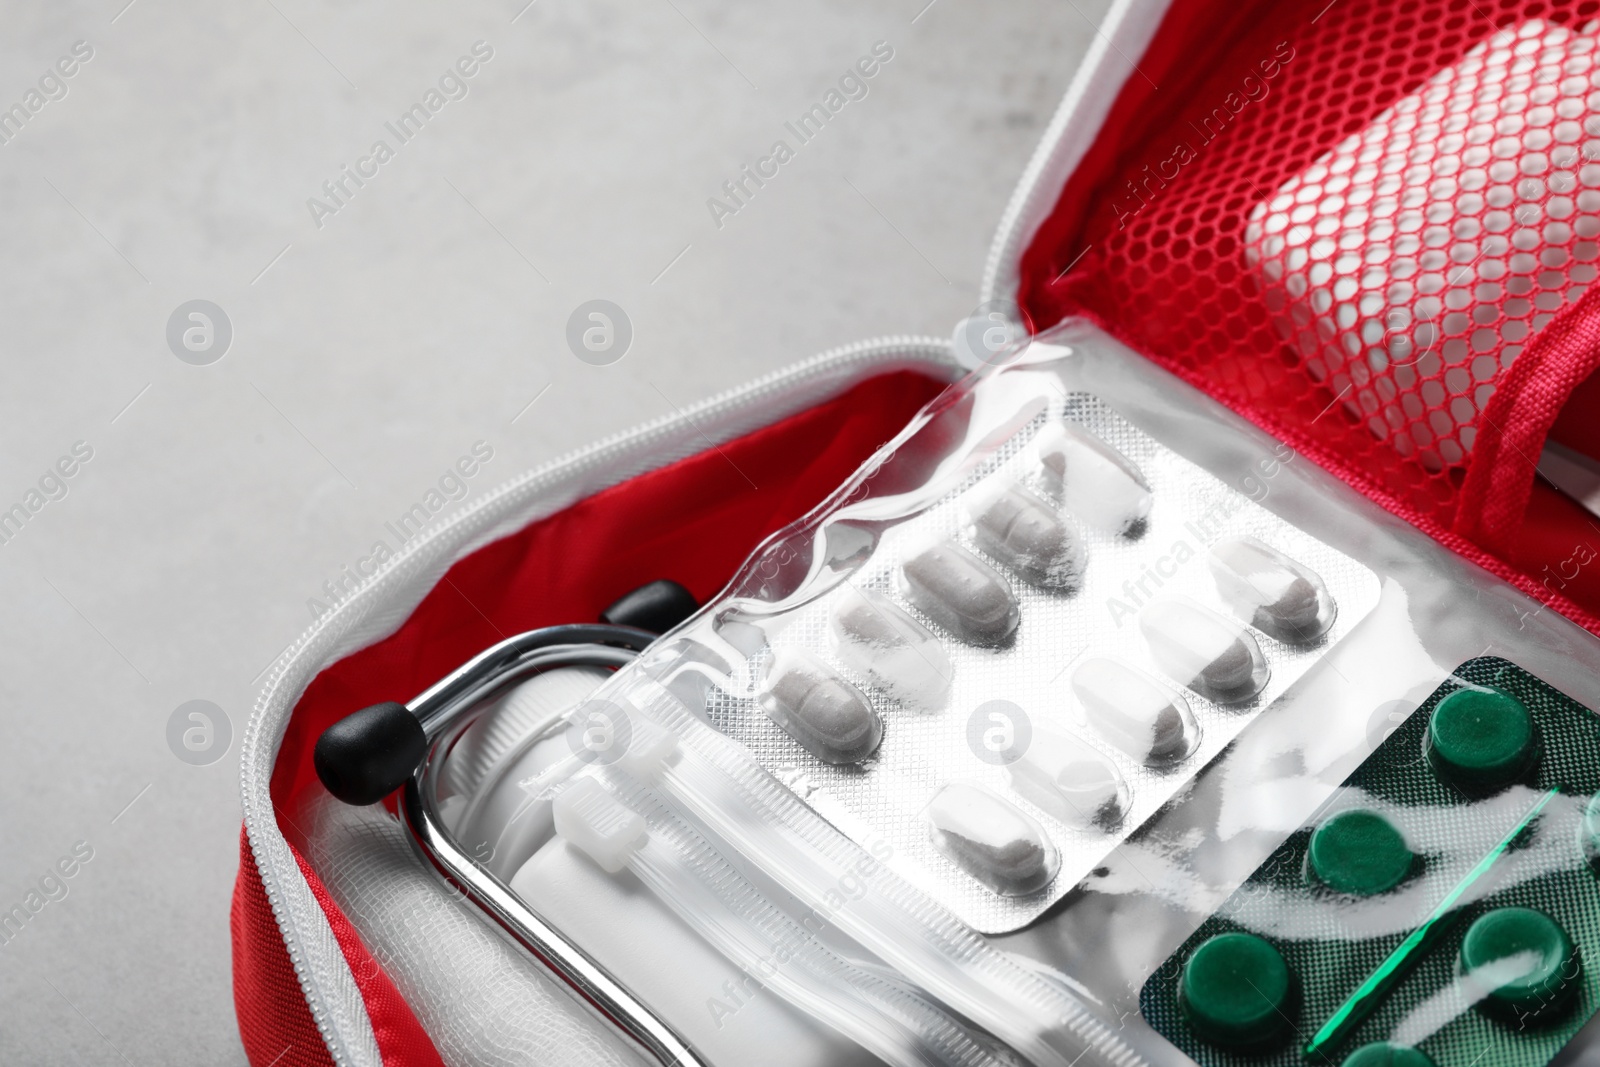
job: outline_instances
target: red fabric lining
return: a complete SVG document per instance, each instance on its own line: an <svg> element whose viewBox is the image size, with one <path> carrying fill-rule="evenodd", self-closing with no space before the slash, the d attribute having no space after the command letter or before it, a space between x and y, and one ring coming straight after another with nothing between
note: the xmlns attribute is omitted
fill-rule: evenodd
<svg viewBox="0 0 1600 1067"><path fill-rule="evenodd" d="M1574 509L1541 505L1537 514L1559 528L1485 546L1456 531L1482 532L1463 512L1463 469L1407 459L1311 376L1279 334L1243 253L1244 226L1251 209L1312 161L1501 26L1536 17L1573 25L1600 11L1594 0L1340 0L1335 4L1224 3L1219 0L1176 0L1109 112L1109 119L1022 257L1019 301L1033 328L1042 329L1071 314L1088 316L1134 349L1246 417L1430 536L1596 632L1600 632L1600 581L1581 576L1555 594L1539 577L1566 559L1590 530ZM1521 389L1505 375L1500 380L1539 408L1498 423L1524 452L1535 456L1553 417L1554 395L1575 386L1588 356L1577 357L1556 385ZM1523 483L1515 508L1543 494L1519 458L1495 485ZM1234 93L1224 129L1204 123ZM1192 157L1176 164L1178 142L1198 144ZM1254 100L1238 96L1248 75ZM1513 524L1491 519L1496 530Z"/></svg>
<svg viewBox="0 0 1600 1067"><path fill-rule="evenodd" d="M1587 602L1600 601L1600 568L1593 565L1600 557L1600 524L1580 505L1567 496L1540 482L1536 482L1531 493L1518 548L1518 561L1546 596L1558 594Z"/></svg>
<svg viewBox="0 0 1600 1067"><path fill-rule="evenodd" d="M320 790L309 756L321 729L349 711L385 699L409 699L469 657L503 637L543 625L590 620L621 594L655 578L673 577L704 601L720 590L747 555L766 537L807 513L943 389L944 383L910 371L876 376L821 404L731 442L628 480L459 560L395 633L319 673L298 702L280 748L271 786L279 823L355 974L388 1066L438 1064L437 1054L402 999L298 851L305 839L292 819L309 790ZM283 1054L276 1067L321 1067L330 1062L306 1007L246 842L234 895L233 927L236 1010L252 1065L264 1067Z"/></svg>
<svg viewBox="0 0 1600 1067"><path fill-rule="evenodd" d="M1552 439L1593 459L1600 460L1600 378L1600 377L1595 373L1573 391L1550 433Z"/></svg>
<svg viewBox="0 0 1600 1067"><path fill-rule="evenodd" d="M1130 157L1144 150L1172 120L1166 101L1190 99L1221 57L1256 23L1256 8L1273 6L1271 2L1222 4L1209 0L1173 0L1144 54L1138 57L1095 139L1066 182L1049 216L1042 222L1019 261L1018 303L1040 331L1068 314L1092 312L1089 306L1064 306L1052 292L1068 272L1081 270L1084 256L1093 249L1084 232L1089 217L1104 193L1102 186L1114 170L1127 166Z"/></svg>

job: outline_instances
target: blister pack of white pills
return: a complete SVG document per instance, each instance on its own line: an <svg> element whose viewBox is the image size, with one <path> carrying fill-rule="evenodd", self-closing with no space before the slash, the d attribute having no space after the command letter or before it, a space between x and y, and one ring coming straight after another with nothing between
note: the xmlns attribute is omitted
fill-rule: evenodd
<svg viewBox="0 0 1600 1067"><path fill-rule="evenodd" d="M1288 523L1140 431L1091 394L1064 391L1055 374L1016 366L951 391L815 513L758 551L726 595L678 633L719 664L695 713L739 743L811 808L982 934L1024 927L1076 885L1360 621L1378 601L1379 581L1371 571Z"/></svg>

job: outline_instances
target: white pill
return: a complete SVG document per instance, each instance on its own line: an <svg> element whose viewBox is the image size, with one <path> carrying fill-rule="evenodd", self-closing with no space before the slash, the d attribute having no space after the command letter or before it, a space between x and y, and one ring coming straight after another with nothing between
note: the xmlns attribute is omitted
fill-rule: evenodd
<svg viewBox="0 0 1600 1067"><path fill-rule="evenodd" d="M1140 469L1119 451L1078 425L1067 423L1050 423L1039 433L1035 445L1047 487L1061 498L1067 510L1092 527L1125 536L1136 536L1142 532L1154 503L1150 487Z"/></svg>
<svg viewBox="0 0 1600 1067"><path fill-rule="evenodd" d="M1273 637L1289 643L1305 644L1315 642L1331 628L1336 616L1336 604L1320 577L1308 568L1253 537L1241 536L1220 542L1210 550L1209 568L1221 598L1240 618Z"/></svg>
<svg viewBox="0 0 1600 1067"><path fill-rule="evenodd" d="M943 704L948 694L954 670L942 645L932 633L890 601L875 592L849 589L840 597L830 616L829 629L833 650L840 661L895 698L921 707L936 708Z"/></svg>
<svg viewBox="0 0 1600 1067"><path fill-rule="evenodd" d="M1172 596L1153 601L1140 612L1140 625L1155 661L1162 671L1202 696L1218 703L1237 703L1252 699L1265 687L1271 673L1257 641L1241 623L1222 616L1185 597Z"/></svg>
<svg viewBox="0 0 1600 1067"><path fill-rule="evenodd" d="M882 721L860 691L826 665L805 652L785 648L776 655L756 696L764 712L799 744L817 758L831 764L857 763L874 753L884 735Z"/></svg>
<svg viewBox="0 0 1600 1067"><path fill-rule="evenodd" d="M1058 730L1043 728L1035 732L1023 756L1006 767L1009 784L1020 796L1063 823L1080 828L1113 827L1121 821L1129 803L1129 792L1124 778L1108 757L1080 738Z"/></svg>
<svg viewBox="0 0 1600 1067"><path fill-rule="evenodd" d="M938 542L908 558L900 568L901 591L911 603L963 641L980 646L997 646L1009 640L1020 620L1020 608L1009 586L994 569L963 547L950 542Z"/></svg>
<svg viewBox="0 0 1600 1067"><path fill-rule="evenodd" d="M1059 854L1039 824L1010 801L979 785L957 782L943 786L924 809L930 838L937 849L977 880L1001 896L1022 896L1041 890L1054 878L1060 863Z"/></svg>
<svg viewBox="0 0 1600 1067"><path fill-rule="evenodd" d="M1053 508L1015 484L1003 484L978 493L969 501L968 510L973 538L979 547L1032 585L1063 592L1075 591L1081 583L1086 560L1086 552L1082 541Z"/></svg>
<svg viewBox="0 0 1600 1067"><path fill-rule="evenodd" d="M1200 730L1185 698L1178 692L1120 661L1107 657L1093 657L1082 662L1074 672L1071 685L1091 726L1120 750L1151 767L1175 763L1193 752L1199 741Z"/></svg>

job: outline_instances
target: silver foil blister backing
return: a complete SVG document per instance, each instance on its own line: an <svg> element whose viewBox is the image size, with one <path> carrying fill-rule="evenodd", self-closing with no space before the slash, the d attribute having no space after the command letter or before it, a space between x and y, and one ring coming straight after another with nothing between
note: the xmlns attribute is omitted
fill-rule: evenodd
<svg viewBox="0 0 1600 1067"><path fill-rule="evenodd" d="M793 610L761 621L770 646L750 661L757 677L774 649L801 648L822 659L866 694L885 724L877 753L859 764L832 766L807 753L748 697L715 691L705 709L713 726L751 749L757 760L837 828L858 842L892 850L890 865L981 933L1005 933L1022 927L1043 913L1102 862L1110 851L1165 804L1274 700L1310 669L1377 604L1380 582L1370 570L1286 522L1142 432L1088 393L1060 397L932 505L884 532L874 552L844 582ZM1230 617L1205 560L1209 545L1239 534L1253 536L1319 574L1337 604L1337 618L1325 637L1308 647L1290 645L1251 629L1272 671L1265 689L1249 702L1224 706L1210 702L1158 670L1138 626L1138 610L1155 595L1179 594ZM1142 534L1133 539L1074 524L1087 543L1088 561L1081 587L1069 596L1035 589L979 549L967 532L962 500L983 483L1009 477L1049 500L1032 442L1048 421L1064 419L1090 431L1139 465L1155 500ZM992 722L980 709L999 699L1022 709L1015 736L1047 725L1080 736L1119 768L1132 793L1124 817L1108 830L1064 825L1010 789L1005 770L981 737ZM955 781L979 782L1008 799L1043 826L1060 854L1060 870L1046 888L1026 896L1004 897L984 886L933 847L922 812L938 788ZM938 635L954 668L948 699L939 709L912 708L888 696L834 657L828 638L828 613L851 588L879 592ZM1199 744L1190 755L1169 767L1151 768L1116 749L1088 723L1069 686L1074 666L1092 654L1117 657L1183 693L1200 728ZM911 605L896 587L895 574L906 554L939 537L953 537L1006 577L1021 607L1021 622L1010 646L985 650L960 643Z"/></svg>

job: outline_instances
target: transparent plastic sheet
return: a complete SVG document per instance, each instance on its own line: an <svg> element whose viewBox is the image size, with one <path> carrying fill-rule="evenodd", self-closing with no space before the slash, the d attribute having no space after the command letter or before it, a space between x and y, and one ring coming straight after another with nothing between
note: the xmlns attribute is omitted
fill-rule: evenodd
<svg viewBox="0 0 1600 1067"><path fill-rule="evenodd" d="M838 929L919 987L987 1030L1040 1067L1063 1067L1080 1061L1128 1067L1138 1063L1095 1011L1086 993L1027 966L992 946L884 864L889 852L880 841L864 848L832 829L754 761L747 751L694 718L670 692L645 685L631 716L672 729L683 742L683 750L659 772L659 795L688 822L699 827L724 857L735 857L801 903L826 926ZM671 644L660 651L666 660L682 666Z"/></svg>
<svg viewBox="0 0 1600 1067"><path fill-rule="evenodd" d="M1505 658L1586 706L1600 705L1600 647L1591 636L1350 493L1308 462L1083 323L1068 323L1021 351L1005 368L978 376L976 387L954 389L886 450L875 471L848 484L809 519L759 550L727 594L601 690L600 702L679 733L685 756L661 776L660 796L736 865L757 869L799 900L826 904L849 934L918 985L1039 1063L1072 1062L1088 1050L1093 1062L1181 1062L1181 1056L1139 1017L1138 992L1148 978L1259 864L1337 791L1345 777L1462 662L1488 653ZM862 564L891 515L872 516L872 500L974 473L965 428L986 425L998 383L1015 374L1049 375L1060 396L1089 393L1118 418L1209 472L1275 516L1378 576L1383 589L1372 612L1340 635L1235 741L1078 883L1071 895L1024 930L1002 937L980 938L890 863L879 864L861 896L840 907L837 883L871 852L804 802L804 783L776 778L751 751L712 729L705 709L722 691L755 691L769 638L726 610L753 600L790 607ZM858 521L842 528L817 521L848 504ZM1021 428L1014 420L986 442L991 449Z"/></svg>
<svg viewBox="0 0 1600 1067"><path fill-rule="evenodd" d="M585 831L636 836L609 845L621 847L613 862L628 868L682 919L740 969L823 1024L832 1027L894 1067L999 1067L1001 1061L968 1034L963 1026L895 977L860 965L829 949L816 935L816 916L793 917L746 881L647 788L621 774L609 793L587 775L565 785L556 793L556 827L570 834L563 820L586 820Z"/></svg>
<svg viewBox="0 0 1600 1067"><path fill-rule="evenodd" d="M279 822L289 815L273 785L290 752L281 747L292 719L303 709L302 698L317 675L354 653L394 635L453 565L482 547L512 535L610 487L705 451L708 442L721 446L787 418L826 404L871 379L905 371L940 380L958 373L947 340L893 335L840 346L628 431L605 438L517 477L418 537L295 641L272 667L240 741L245 832L262 893L255 896L243 877L236 898L245 921L235 927L237 945L262 944L274 959L280 937L318 1033L336 1061L375 1066L382 1059L364 999L325 912ZM259 1015L240 1017L250 1044L282 1025L314 1042L310 1030L271 1016L269 1007ZM237 969L236 982L249 996L272 989L268 971L252 963Z"/></svg>

